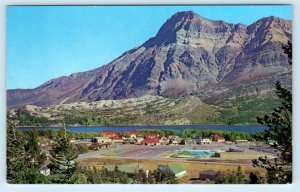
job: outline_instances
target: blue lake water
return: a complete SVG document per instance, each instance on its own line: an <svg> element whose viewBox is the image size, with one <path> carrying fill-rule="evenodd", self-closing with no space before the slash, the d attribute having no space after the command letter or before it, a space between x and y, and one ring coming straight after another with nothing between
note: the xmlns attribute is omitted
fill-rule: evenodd
<svg viewBox="0 0 300 192"><path fill-rule="evenodd" d="M126 131L135 130L156 129L173 130L181 131L185 129L189 129L210 130L218 130L239 131L252 133L256 132L263 131L268 128L266 126L258 125L243 125L239 126L229 125L167 125L165 126L68 126L67 129L68 131L79 132L94 132L113 131L124 132ZM36 129L41 130L51 129L54 130L60 129L57 127L39 127ZM20 130L30 130L33 128L31 127L20 127Z"/></svg>

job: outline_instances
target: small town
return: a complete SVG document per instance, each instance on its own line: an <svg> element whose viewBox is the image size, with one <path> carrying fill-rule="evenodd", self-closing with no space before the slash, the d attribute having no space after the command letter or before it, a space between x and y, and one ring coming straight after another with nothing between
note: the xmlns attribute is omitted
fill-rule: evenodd
<svg viewBox="0 0 300 192"><path fill-rule="evenodd" d="M79 139L73 138L69 138L69 142L76 146L80 153L75 161L79 166L105 168L112 171L117 166L120 171L133 176L140 171L144 171L147 175L150 171L159 170L166 171L174 175L178 182L191 183L215 183L218 175L218 166L222 165L226 169L235 171L237 166L242 166L249 169L252 165L252 160L261 156L266 156L272 159L276 157L276 152L272 146L277 144L273 139L266 142L249 141L245 139L237 139L233 141L227 140L222 136L217 134L213 134L208 137L202 137L195 134L190 137L182 138L175 134L165 135L160 135L156 133L145 133L141 131L133 130L121 133L113 131L107 132L100 132L98 136L91 138ZM51 175L51 160L51 156L49 151L52 150L53 141L45 136L38 136L38 143L41 148L43 153L47 154L47 159L41 167L40 172L45 176ZM259 172L259 168L255 171Z"/></svg>

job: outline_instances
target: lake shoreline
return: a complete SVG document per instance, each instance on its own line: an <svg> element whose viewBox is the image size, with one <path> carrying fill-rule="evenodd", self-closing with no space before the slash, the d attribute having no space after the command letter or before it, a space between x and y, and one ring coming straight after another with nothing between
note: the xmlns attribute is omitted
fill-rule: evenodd
<svg viewBox="0 0 300 192"><path fill-rule="evenodd" d="M267 127L266 126L258 125L164 125L156 126L150 125L152 126L66 126L66 127L68 131L79 132L93 132L114 131L123 132L135 130L172 130L181 131L185 129L189 129L210 130L214 130L235 131L246 132L253 133L263 131L267 129ZM37 129L43 130L48 129L53 129L51 130L59 129L59 126L19 126L17 127L21 130L30 130L34 127Z"/></svg>

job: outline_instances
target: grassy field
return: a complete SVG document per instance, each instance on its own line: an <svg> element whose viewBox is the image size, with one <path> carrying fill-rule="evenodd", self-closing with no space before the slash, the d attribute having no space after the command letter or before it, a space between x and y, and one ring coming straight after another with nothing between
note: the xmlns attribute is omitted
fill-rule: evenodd
<svg viewBox="0 0 300 192"><path fill-rule="evenodd" d="M202 106L198 108L193 111L192 115L189 116L193 124L209 123L214 124L240 125L257 124L256 118L263 115L272 112L273 108L279 106L281 102L281 100L277 98L268 98L266 99L262 98L240 97L235 100L226 102L219 106L202 107Z"/></svg>
<svg viewBox="0 0 300 192"><path fill-rule="evenodd" d="M184 155L189 156L193 155L191 152L187 151L181 151L176 154L178 155Z"/></svg>
<svg viewBox="0 0 300 192"><path fill-rule="evenodd" d="M214 162L210 163L198 161L176 161L168 160L164 161L158 160L149 160L127 159L120 159L108 157L103 158L95 158L85 159L78 162L78 165L84 167L96 167L100 169L104 165L115 165L130 166L133 164L137 164L148 169L151 171L156 170L158 165L169 165L177 163L179 164L187 170L188 175L180 179L178 183L186 183L189 179L198 177L200 172L210 169L218 171L236 171L239 163L233 160L231 164L219 164L218 162ZM260 168L255 168L250 164L246 165L241 164L242 171L247 175L251 172L256 171L260 172L262 175L265 174L265 170Z"/></svg>
<svg viewBox="0 0 300 192"><path fill-rule="evenodd" d="M265 156L268 154L262 153L252 153L236 152L233 152L229 153L222 153L220 154L222 159L259 159L257 158L261 156Z"/></svg>

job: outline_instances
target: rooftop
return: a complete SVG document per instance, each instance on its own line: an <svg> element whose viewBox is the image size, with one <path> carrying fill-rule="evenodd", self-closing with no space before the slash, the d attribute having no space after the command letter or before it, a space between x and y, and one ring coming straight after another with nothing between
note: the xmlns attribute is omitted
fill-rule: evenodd
<svg viewBox="0 0 300 192"><path fill-rule="evenodd" d="M186 169L185 169L179 164L172 164L174 165L170 165L169 167L172 171L172 172L176 174L186 171Z"/></svg>

